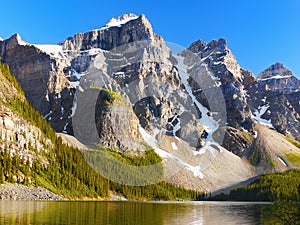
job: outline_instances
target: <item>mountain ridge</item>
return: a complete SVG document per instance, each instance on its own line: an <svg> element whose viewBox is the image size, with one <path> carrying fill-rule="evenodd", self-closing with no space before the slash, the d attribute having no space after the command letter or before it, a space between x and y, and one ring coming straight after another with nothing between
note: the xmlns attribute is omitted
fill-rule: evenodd
<svg viewBox="0 0 300 225"><path fill-rule="evenodd" d="M64 40L57 45L31 45L25 42L17 35L0 42L0 55L4 63L8 63L30 102L51 124L56 131L71 134L89 146L99 141L103 145L124 152L129 152L133 149L144 149L142 144L143 139L162 157L166 171L165 180L191 188L212 191L239 183L263 171L256 172L257 165L249 159L254 155L262 155L266 157L260 162L262 166L269 160L277 162L279 155L274 149L265 150L264 141L257 141L256 123L268 126L296 140L300 141L299 126L299 80L287 69L278 63L262 72L259 80L249 71L240 67L234 55L228 47L225 39L213 40L207 44L199 39L178 55L174 55L162 37L153 32L152 26L145 16L127 15L113 20L99 29L77 34ZM237 165L232 173L226 173L221 176L213 172L218 166L228 171L233 160ZM294 165L283 166L275 162L273 167L267 167L263 170L285 170ZM268 79L276 76L281 72L283 79ZM86 109L93 109L92 114L88 114ZM123 100L115 102L116 96ZM189 179L181 181L180 177ZM175 150L180 149L183 153Z"/></svg>

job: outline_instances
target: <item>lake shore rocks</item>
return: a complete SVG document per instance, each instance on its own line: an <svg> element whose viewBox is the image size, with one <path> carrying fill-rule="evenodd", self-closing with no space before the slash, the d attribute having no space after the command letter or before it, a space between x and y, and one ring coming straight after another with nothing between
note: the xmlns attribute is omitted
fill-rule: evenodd
<svg viewBox="0 0 300 225"><path fill-rule="evenodd" d="M31 187L19 184L1 184L0 187L0 200L65 200L65 199L58 195L57 195L46 189L41 187L35 187L31 186Z"/></svg>

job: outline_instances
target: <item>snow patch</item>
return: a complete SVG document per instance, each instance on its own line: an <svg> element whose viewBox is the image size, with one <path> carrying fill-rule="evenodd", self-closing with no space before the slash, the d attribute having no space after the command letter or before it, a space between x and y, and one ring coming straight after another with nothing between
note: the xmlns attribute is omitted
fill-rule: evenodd
<svg viewBox="0 0 300 225"><path fill-rule="evenodd" d="M286 168L288 166L282 158L278 157L278 159Z"/></svg>
<svg viewBox="0 0 300 225"><path fill-rule="evenodd" d="M63 46L59 45L42 44L34 44L32 45L44 52L56 58L62 58L63 56Z"/></svg>
<svg viewBox="0 0 300 225"><path fill-rule="evenodd" d="M67 122L64 127L62 132L66 134L67 134L67 133L66 129L69 123Z"/></svg>
<svg viewBox="0 0 300 225"><path fill-rule="evenodd" d="M110 28L111 27L120 27L128 22L132 20L134 20L138 18L139 17L134 14L128 14L128 17L127 18L123 18L123 16L117 17L119 18L115 18L109 19L111 20L100 29L98 30L105 30Z"/></svg>
<svg viewBox="0 0 300 225"><path fill-rule="evenodd" d="M203 179L203 174L201 171L201 167L199 166L193 166L183 161L179 158L176 156L161 149L157 147L156 135L160 132L156 127L154 130L154 134L152 135L148 134L141 126L139 126L139 130L143 138L155 151L161 158L165 159L169 158L174 160L180 163L183 167L193 172L194 176L199 178L202 179Z"/></svg>
<svg viewBox="0 0 300 225"><path fill-rule="evenodd" d="M274 128L271 122L271 118L270 120L267 120L260 117L265 114L269 107L269 105L265 105L263 106L259 106L258 109L255 110L254 113L255 114L254 119L255 119L260 123L263 125Z"/></svg>
<svg viewBox="0 0 300 225"><path fill-rule="evenodd" d="M73 101L73 105L71 109L71 115L67 118L72 118L75 114L77 107L77 96L75 93Z"/></svg>
<svg viewBox="0 0 300 225"><path fill-rule="evenodd" d="M203 179L203 173L201 171L201 167L199 166L194 166L196 167L186 164L187 166L186 168L192 172L193 172L194 176L199 178L202 179Z"/></svg>
<svg viewBox="0 0 300 225"><path fill-rule="evenodd" d="M78 81L71 81L70 84L75 87L78 87L80 84L80 82Z"/></svg>
<svg viewBox="0 0 300 225"><path fill-rule="evenodd" d="M49 117L52 113L54 111L50 110L50 112L43 117L47 119L47 117Z"/></svg>
<svg viewBox="0 0 300 225"><path fill-rule="evenodd" d="M264 81L274 79L280 79L291 78L292 76L293 75L288 75L284 76L280 75L276 75L276 76L266 78L260 79L256 79L259 81Z"/></svg>
<svg viewBox="0 0 300 225"><path fill-rule="evenodd" d="M254 138L257 138L258 136L258 132L256 131L254 131Z"/></svg>
<svg viewBox="0 0 300 225"><path fill-rule="evenodd" d="M171 142L172 149L174 150L178 150L178 148L175 142Z"/></svg>
<svg viewBox="0 0 300 225"><path fill-rule="evenodd" d="M211 140L212 139L212 135L219 127L219 126L218 122L214 120L211 116L207 116L210 114L210 111L199 102L193 94L192 88L191 87L188 82L189 75L187 66L183 63L184 58L181 56L176 55L178 56L174 56L178 61L178 65L179 75L184 86L186 91L187 91L192 100L196 105L201 112L202 113L202 117L200 121L203 125L204 128L208 134L207 139L207 140Z"/></svg>

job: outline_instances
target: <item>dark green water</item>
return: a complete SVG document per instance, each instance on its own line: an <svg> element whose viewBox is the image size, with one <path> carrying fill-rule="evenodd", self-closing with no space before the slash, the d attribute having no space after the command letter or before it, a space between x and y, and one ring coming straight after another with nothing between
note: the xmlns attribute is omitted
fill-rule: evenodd
<svg viewBox="0 0 300 225"><path fill-rule="evenodd" d="M176 202L121 202L67 201L0 201L0 224L48 224L71 224L94 225L98 224L109 225L203 225L208 225L261 224L269 224L271 204L245 203L221 202L190 202L186 203Z"/></svg>

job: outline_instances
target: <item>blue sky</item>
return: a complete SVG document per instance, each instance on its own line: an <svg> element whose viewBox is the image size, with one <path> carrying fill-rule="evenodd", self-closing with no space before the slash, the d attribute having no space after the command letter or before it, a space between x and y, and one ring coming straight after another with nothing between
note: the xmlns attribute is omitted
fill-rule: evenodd
<svg viewBox="0 0 300 225"><path fill-rule="evenodd" d="M172 42L186 47L193 42L199 39L209 42L213 39L224 38L235 55L240 65L256 74L277 61L281 62L295 73L300 78L300 1L296 0L205 0L183 0L179 1L159 0L92 0L88 1L78 0L26 0L1 1L0 26L0 37L7 38L15 33L19 33L26 42L33 43L56 43L78 32L82 32L101 27L112 17L116 17L122 14L131 12L139 15L144 13L151 22L155 32L163 36L166 41Z"/></svg>

